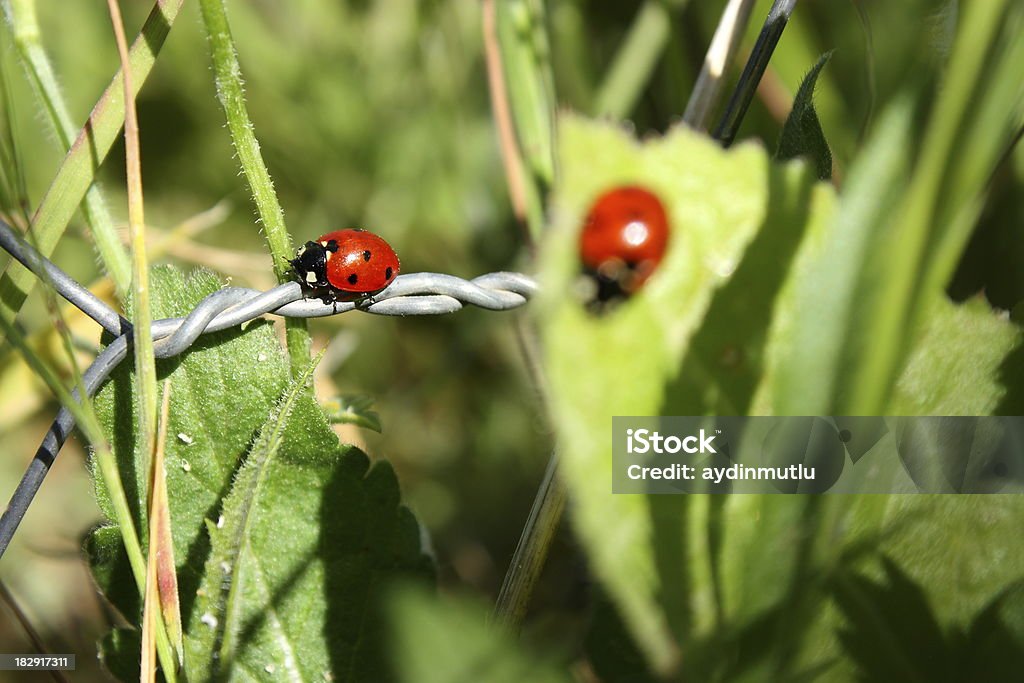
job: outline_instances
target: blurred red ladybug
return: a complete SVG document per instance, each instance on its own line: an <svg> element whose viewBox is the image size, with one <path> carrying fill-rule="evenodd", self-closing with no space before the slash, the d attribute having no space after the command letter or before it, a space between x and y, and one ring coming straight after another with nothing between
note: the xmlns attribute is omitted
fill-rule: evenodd
<svg viewBox="0 0 1024 683"><path fill-rule="evenodd" d="M579 250L584 272L595 280L597 285L596 301L603 302L628 297L637 291L652 274L666 252L669 236L669 225L664 205L658 197L647 189L636 186L624 186L611 189L600 195L589 210L580 236Z"/></svg>
<svg viewBox="0 0 1024 683"><path fill-rule="evenodd" d="M348 301L363 298L378 292L387 287L399 273L400 265L398 257L387 242L375 234L359 229L347 229L327 233L301 247L290 262L301 283L315 291L316 295L328 301Z"/></svg>

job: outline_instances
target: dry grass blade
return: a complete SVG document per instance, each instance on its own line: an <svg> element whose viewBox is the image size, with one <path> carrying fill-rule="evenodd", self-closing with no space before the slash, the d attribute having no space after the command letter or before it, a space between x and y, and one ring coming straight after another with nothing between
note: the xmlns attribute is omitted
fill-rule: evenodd
<svg viewBox="0 0 1024 683"><path fill-rule="evenodd" d="M526 190L523 179L523 161L517 143L510 110L503 66L497 32L495 0L484 0L482 7L482 30L489 88L495 124L497 130L507 184L514 214L522 226L527 222L527 205ZM523 232L529 241L529 229Z"/></svg>
<svg viewBox="0 0 1024 683"><path fill-rule="evenodd" d="M159 432L150 473L149 546L145 603L143 618L143 644L141 673L144 681L155 680L155 649L154 628L161 617L178 652L183 652L182 630L171 524L167 493L165 465L165 449L169 419L171 384L169 378L164 384L163 398L161 406Z"/></svg>
<svg viewBox="0 0 1024 683"><path fill-rule="evenodd" d="M145 241L145 231L137 114L135 105L131 63L118 0L107 0L123 73L125 116L124 132L126 151L126 165L129 225L131 237L132 265L132 290L133 300L132 315L136 386L139 399L138 426L145 462L151 462L156 444L157 381L151 329L152 319L149 302L149 272ZM154 624L156 644L165 675L170 680L174 681L177 662L172 656L169 641L161 619ZM145 599L149 600L148 588ZM146 574L154 572L153 567Z"/></svg>

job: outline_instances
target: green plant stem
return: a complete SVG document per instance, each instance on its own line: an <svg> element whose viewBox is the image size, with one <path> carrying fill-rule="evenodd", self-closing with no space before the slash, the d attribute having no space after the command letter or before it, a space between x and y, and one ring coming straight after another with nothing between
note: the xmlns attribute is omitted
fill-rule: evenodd
<svg viewBox="0 0 1024 683"><path fill-rule="evenodd" d="M557 172L556 156L555 95L543 3L539 0L497 0L495 7L498 40L508 107L515 124L517 148L514 152L528 170L526 186L527 221L534 241L539 238L544 222L544 208L549 188L556 182ZM557 455L552 455L504 581L493 612L493 621L514 631L519 629L535 584L543 568L565 504L565 489L557 475ZM533 382L543 396L546 385L527 333L520 328L520 339Z"/></svg>
<svg viewBox="0 0 1024 683"><path fill-rule="evenodd" d="M37 20L35 0L4 0L3 9L8 22L12 28L15 45L32 84L45 107L52 126L65 153L71 148L76 132L52 67L40 40L40 32ZM92 184L87 191L81 208L89 226L106 271L110 276L121 299L125 298L131 279L131 266L127 255L117 235L112 219L101 191L97 184Z"/></svg>
<svg viewBox="0 0 1024 683"><path fill-rule="evenodd" d="M492 621L514 632L518 630L524 617L536 583L542 571L564 510L567 493L566 487L558 473L558 454L556 450L550 455L546 470L503 582L492 615ZM520 321L517 331L521 349L531 380L543 403L547 404L549 386L541 364L536 338L525 325L525 321Z"/></svg>
<svg viewBox="0 0 1024 683"><path fill-rule="evenodd" d="M497 13L495 0L482 0L481 7L483 40L493 117L502 157L508 191L514 215L525 229L524 237L532 253L535 222L541 218L535 190L528 190L523 161L517 140L508 100L508 92L504 71L504 62L497 32Z"/></svg>
<svg viewBox="0 0 1024 683"><path fill-rule="evenodd" d="M115 142L124 120L124 91L122 73L119 69L93 109L88 121L76 138L33 217L32 224L37 248L43 256L49 257L95 178L96 170ZM129 58L135 79L133 86L136 95L150 71L184 0L157 0L139 35L131 48ZM35 276L19 264L12 262L0 280L0 316L12 323L35 281Z"/></svg>
<svg viewBox="0 0 1024 683"><path fill-rule="evenodd" d="M607 116L617 119L626 117L633 108L669 41L671 12L666 0L647 0L640 9L597 94L593 112L598 116Z"/></svg>
<svg viewBox="0 0 1024 683"><path fill-rule="evenodd" d="M200 0L204 28L207 34L214 71L218 98L224 110L229 130L243 171L250 187L274 264L274 271L279 283L289 281L289 260L293 255L292 243L284 221L283 212L276 195L270 175L265 164L246 108L240 67L232 38L223 0ZM298 376L309 364L311 345L305 319L287 318L286 323L286 338L293 376Z"/></svg>
<svg viewBox="0 0 1024 683"><path fill-rule="evenodd" d="M557 530L566 502L566 488L558 476L557 454L552 454L543 479L498 596L492 618L494 622L514 632L520 628L537 580L541 573L552 541Z"/></svg>

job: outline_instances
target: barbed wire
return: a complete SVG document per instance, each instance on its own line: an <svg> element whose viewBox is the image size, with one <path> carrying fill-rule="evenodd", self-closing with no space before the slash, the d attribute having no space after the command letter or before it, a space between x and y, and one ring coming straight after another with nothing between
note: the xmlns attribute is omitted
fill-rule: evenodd
<svg viewBox="0 0 1024 683"><path fill-rule="evenodd" d="M494 272L468 280L442 273L417 273L400 275L384 290L360 302L327 302L307 297L299 282L284 283L264 292L242 287L225 287L204 297L186 317L160 319L153 322L154 354L158 359L172 357L186 352L201 335L233 328L267 314L289 317L311 318L335 315L357 310L372 314L390 316L435 315L454 313L468 305L495 311L510 310L524 305L537 291L535 280L523 274L512 272ZM41 255L7 224L0 220L0 246L44 281L52 285L56 292L95 321L115 338L95 359L82 375L87 396L92 397L131 349L132 324L53 263ZM5 551L60 449L75 426L75 418L66 407L62 406L29 465L0 520L0 558ZM71 393L75 400L81 400L77 389Z"/></svg>

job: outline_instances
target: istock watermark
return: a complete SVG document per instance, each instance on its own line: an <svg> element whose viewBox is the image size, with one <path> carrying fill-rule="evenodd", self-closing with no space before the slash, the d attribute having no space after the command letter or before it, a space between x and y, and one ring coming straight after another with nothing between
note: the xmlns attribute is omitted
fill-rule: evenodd
<svg viewBox="0 0 1024 683"><path fill-rule="evenodd" d="M693 435L680 438L674 435L663 437L659 432L646 429L635 430L627 428L627 452L631 454L642 454L650 452L659 453L679 453L680 451L688 453L716 453L712 443L714 435L708 436L702 428L697 435Z"/></svg>
<svg viewBox="0 0 1024 683"><path fill-rule="evenodd" d="M613 493L1024 493L1024 417L647 417L613 417Z"/></svg>

